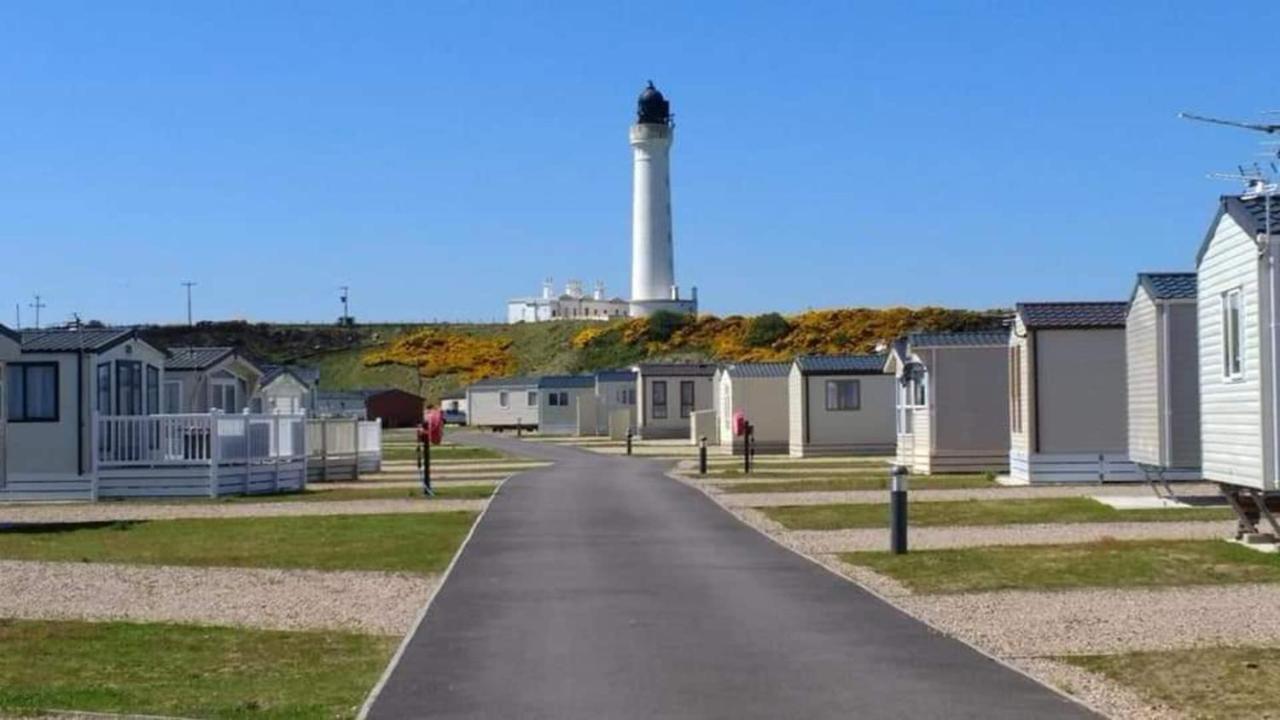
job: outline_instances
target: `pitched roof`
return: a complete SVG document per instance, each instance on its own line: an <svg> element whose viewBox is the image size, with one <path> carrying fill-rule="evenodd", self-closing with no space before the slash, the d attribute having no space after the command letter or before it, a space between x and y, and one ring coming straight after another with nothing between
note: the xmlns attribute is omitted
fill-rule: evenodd
<svg viewBox="0 0 1280 720"><path fill-rule="evenodd" d="M1266 201L1264 197L1252 197L1247 199L1232 195L1225 195L1220 197L1219 207L1207 231L1196 256L1196 264L1199 265L1211 242L1224 215L1229 215L1236 224L1253 239L1267 230ZM1273 198L1271 204L1271 228L1273 233L1280 233L1280 200Z"/></svg>
<svg viewBox="0 0 1280 720"><path fill-rule="evenodd" d="M0 323L0 334L11 339L16 342L21 343L21 334Z"/></svg>
<svg viewBox="0 0 1280 720"><path fill-rule="evenodd" d="M636 375L635 371L629 370L607 370L596 373L596 378L597 382L632 382L636 379Z"/></svg>
<svg viewBox="0 0 1280 720"><path fill-rule="evenodd" d="M75 352L82 349L91 352L101 352L129 339L138 339L136 328L84 328L80 330L65 329L25 330L21 332L21 352L40 353Z"/></svg>
<svg viewBox="0 0 1280 720"><path fill-rule="evenodd" d="M592 375L561 375L557 376L545 376L540 379L538 383L539 388L551 389L594 388L595 384L595 377Z"/></svg>
<svg viewBox="0 0 1280 720"><path fill-rule="evenodd" d="M802 374L821 374L826 375L855 374L883 374L887 355L881 354L871 355L809 356L800 356L795 359L795 364L800 370Z"/></svg>
<svg viewBox="0 0 1280 720"><path fill-rule="evenodd" d="M716 365L708 363L641 363L635 367L640 373L656 375L677 376L689 376L708 377L713 376L716 370Z"/></svg>
<svg viewBox="0 0 1280 720"><path fill-rule="evenodd" d="M1017 312L1026 327L1032 329L1051 329L1124 328L1128 302L1107 302L1063 302L1017 303Z"/></svg>
<svg viewBox="0 0 1280 720"><path fill-rule="evenodd" d="M265 387L283 375L289 375L305 386L310 387L318 383L320 376L319 369L310 367L290 365L265 365L261 367L265 371L260 384Z"/></svg>
<svg viewBox="0 0 1280 720"><path fill-rule="evenodd" d="M233 354L236 350L231 347L182 347L170 350L170 355L165 364L166 370L181 371L207 369Z"/></svg>
<svg viewBox="0 0 1280 720"><path fill-rule="evenodd" d="M539 380L537 377L527 376L514 376L512 377L483 379L475 382L470 385L468 389L488 389L511 388L536 387Z"/></svg>
<svg viewBox="0 0 1280 720"><path fill-rule="evenodd" d="M1138 273L1135 294L1138 286L1142 286L1153 299L1162 300L1195 299L1197 295L1197 275L1193 272L1171 272L1167 273Z"/></svg>
<svg viewBox="0 0 1280 720"><path fill-rule="evenodd" d="M1008 345L1010 329L1006 328L974 331L938 332L920 332L908 334L908 342L912 347L1001 346Z"/></svg>
<svg viewBox="0 0 1280 720"><path fill-rule="evenodd" d="M742 363L727 365L724 370L731 378L777 378L786 377L790 374L791 363L777 362L775 363Z"/></svg>

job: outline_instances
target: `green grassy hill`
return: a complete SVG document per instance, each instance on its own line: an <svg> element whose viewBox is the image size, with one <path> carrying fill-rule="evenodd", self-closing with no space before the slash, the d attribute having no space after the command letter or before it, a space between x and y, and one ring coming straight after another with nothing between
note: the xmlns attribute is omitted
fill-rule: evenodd
<svg viewBox="0 0 1280 720"><path fill-rule="evenodd" d="M999 326L1007 311L976 311L935 308L852 309L811 311L786 318L779 315L686 318L670 315L605 323L569 321L534 324L370 324L350 327L232 322L201 323L196 326L158 326L143 328L144 337L163 348L191 345L229 345L267 363L296 363L320 368L322 388L336 390L393 386L437 400L442 392L460 387L478 378L497 375L574 373L626 366L644 359L739 361L788 360L799 354L864 353L911 330L960 330Z"/></svg>

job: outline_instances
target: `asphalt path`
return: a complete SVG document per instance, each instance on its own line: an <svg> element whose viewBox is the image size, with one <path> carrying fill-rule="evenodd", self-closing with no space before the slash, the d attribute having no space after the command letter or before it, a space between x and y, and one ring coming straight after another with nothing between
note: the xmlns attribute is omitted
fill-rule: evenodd
<svg viewBox="0 0 1280 720"><path fill-rule="evenodd" d="M1095 718L1088 710L959 642L939 634L853 584L779 546L742 523L694 489L664 476L671 462L603 456L578 449L473 433L461 441L555 462L554 466L519 474L504 484L370 709L369 718L913 718Z"/></svg>

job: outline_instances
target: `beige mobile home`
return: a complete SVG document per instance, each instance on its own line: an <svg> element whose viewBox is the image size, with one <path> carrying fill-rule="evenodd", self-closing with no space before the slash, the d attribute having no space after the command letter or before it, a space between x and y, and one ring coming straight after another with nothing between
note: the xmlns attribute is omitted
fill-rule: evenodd
<svg viewBox="0 0 1280 720"><path fill-rule="evenodd" d="M735 454L743 454L744 439L733 434L732 419L736 412L741 411L752 425L754 446L758 453L777 453L786 454L789 450L790 431L788 393L791 363L743 363L727 365L717 372L715 385L718 396L717 413L719 442L722 449Z"/></svg>
<svg viewBox="0 0 1280 720"><path fill-rule="evenodd" d="M659 439L688 438L690 434L690 416L694 411L713 409L713 378L717 367L711 364L679 363L644 363L633 368L637 376L637 434L643 439Z"/></svg>
<svg viewBox="0 0 1280 720"><path fill-rule="evenodd" d="M240 413L250 406L250 401L257 393L264 374L260 367L231 347L184 347L171 350L165 365L165 379L166 413L204 413L216 410L225 413Z"/></svg>
<svg viewBox="0 0 1280 720"><path fill-rule="evenodd" d="M884 369L895 374L897 401L897 462L909 467L916 474L949 473L1008 472L1009 462L1008 374L1006 360L1010 331L1002 329L985 331L914 333L895 345Z"/></svg>
<svg viewBox="0 0 1280 720"><path fill-rule="evenodd" d="M6 421L8 412L6 371L7 364L18 359L20 353L21 341L21 335L0 323L0 491L4 490L5 484L7 463L6 458Z"/></svg>
<svg viewBox="0 0 1280 720"><path fill-rule="evenodd" d="M1201 448L1201 461L1204 478L1231 488L1239 487L1270 492L1280 490L1277 474L1280 428L1277 424L1277 397L1280 380L1276 372L1277 334L1276 325L1280 301L1275 228L1280 226L1280 201L1273 200L1268 219L1266 198L1223 197L1197 257L1197 291Z"/></svg>
<svg viewBox="0 0 1280 720"><path fill-rule="evenodd" d="M5 363L5 485L0 491L0 499L84 499L91 494L93 481L92 439L95 413L108 416L140 416L155 413L163 407L164 353L139 338L133 328L89 328L81 330L47 330L23 331L18 359Z"/></svg>
<svg viewBox="0 0 1280 720"><path fill-rule="evenodd" d="M1196 277L1194 273L1140 273L1130 300L1126 323L1126 342L1129 458L1154 479L1200 479L1199 378L1196 305Z"/></svg>
<svg viewBox="0 0 1280 720"><path fill-rule="evenodd" d="M1127 382L1125 352L1125 318L1129 303L1122 302L1058 302L1018 304L1009 346L1010 478L1022 483L1127 481L1143 480L1143 476L1127 456Z"/></svg>
<svg viewBox="0 0 1280 720"><path fill-rule="evenodd" d="M626 413L627 418L626 427L632 428L636 427L636 373L631 370L610 370L596 373L596 391L597 410L596 419L597 424L596 435L609 435L610 418L616 414Z"/></svg>
<svg viewBox="0 0 1280 720"><path fill-rule="evenodd" d="M894 454L896 444L895 411L895 378L884 371L886 360L885 355L855 355L851 356L801 356L792 363L788 379L789 429L789 454L795 457Z"/></svg>
<svg viewBox="0 0 1280 720"><path fill-rule="evenodd" d="M497 430L538 427L539 421L539 402L538 377L509 377L483 380L476 382L467 388L467 403L470 425Z"/></svg>
<svg viewBox="0 0 1280 720"><path fill-rule="evenodd" d="M591 375L542 376L538 384L539 397L538 424L539 433L547 435L579 435L580 414L584 413L589 416L590 423L594 428L595 410L595 377Z"/></svg>

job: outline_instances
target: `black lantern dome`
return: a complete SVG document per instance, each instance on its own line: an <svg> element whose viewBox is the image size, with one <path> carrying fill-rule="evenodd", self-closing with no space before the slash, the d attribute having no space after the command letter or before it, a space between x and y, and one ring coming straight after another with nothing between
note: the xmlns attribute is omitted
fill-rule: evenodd
<svg viewBox="0 0 1280 720"><path fill-rule="evenodd" d="M652 81L649 81L646 88L641 93L638 100L637 122L643 124L659 124L666 125L670 124L671 118L669 103L664 97L661 92L657 90Z"/></svg>

